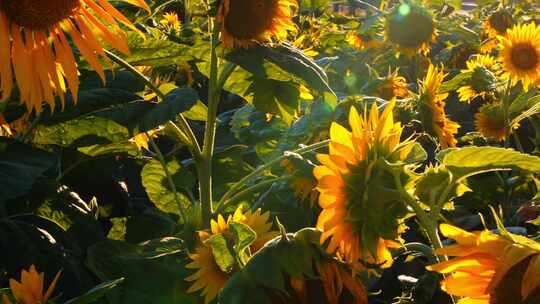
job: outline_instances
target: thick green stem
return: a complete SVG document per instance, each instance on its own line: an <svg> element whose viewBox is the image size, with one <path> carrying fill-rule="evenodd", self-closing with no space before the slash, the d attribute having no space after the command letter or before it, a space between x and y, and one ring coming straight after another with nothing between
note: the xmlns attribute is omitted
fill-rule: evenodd
<svg viewBox="0 0 540 304"><path fill-rule="evenodd" d="M201 157L196 161L199 183L199 193L201 208L202 222L204 226L208 225L213 212L212 183L212 164L216 131L218 106L220 101L221 89L218 85L218 71L219 65L216 50L219 40L219 26L216 25L213 29L211 40L211 50L210 73L208 91L208 109L204 140Z"/></svg>
<svg viewBox="0 0 540 304"><path fill-rule="evenodd" d="M155 153L158 160L162 166L163 169L166 176L167 182L174 196L174 199L178 207L180 215L184 224L188 218L185 210L178 195L178 192L168 168L165 158L157 145L151 136L147 134L150 143Z"/></svg>
<svg viewBox="0 0 540 304"><path fill-rule="evenodd" d="M145 83L147 87L151 90L162 100L166 97L157 86L149 79L130 64L115 54L109 51L105 50L106 54L116 63L129 71L138 78ZM184 116L182 114L178 114L178 117L180 125L180 130L187 136L188 142L188 147L191 153L194 158L198 158L200 155L200 148L197 140L192 130Z"/></svg>

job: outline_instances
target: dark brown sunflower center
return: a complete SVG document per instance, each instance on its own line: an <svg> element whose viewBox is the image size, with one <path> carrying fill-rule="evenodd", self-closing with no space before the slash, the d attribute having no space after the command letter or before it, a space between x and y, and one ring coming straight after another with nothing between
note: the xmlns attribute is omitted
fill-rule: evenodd
<svg viewBox="0 0 540 304"><path fill-rule="evenodd" d="M230 0L229 12L225 19L225 27L235 38L244 39L253 39L270 29L271 29L278 10L278 0Z"/></svg>
<svg viewBox="0 0 540 304"><path fill-rule="evenodd" d="M49 28L58 22L69 16L80 7L80 0L9 0L7 1L0 1L0 8L3 9L10 20L20 26L34 30L44 30Z"/></svg>
<svg viewBox="0 0 540 304"><path fill-rule="evenodd" d="M423 43L428 43L432 38L435 28L434 22L431 16L421 8L403 4L390 16L387 22L387 32L389 40L397 44L401 47L411 49L415 49L421 47Z"/></svg>
<svg viewBox="0 0 540 304"><path fill-rule="evenodd" d="M524 70L531 70L535 69L540 62L539 55L535 48L531 45L526 43L521 43L523 44L518 44L512 47L511 54L511 58L513 65L519 69Z"/></svg>
<svg viewBox="0 0 540 304"><path fill-rule="evenodd" d="M490 27L491 27L496 30L499 34L502 34L506 32L506 30L513 26L514 22L512 17L510 13L508 11L502 10L503 11L498 11L491 15L488 20Z"/></svg>

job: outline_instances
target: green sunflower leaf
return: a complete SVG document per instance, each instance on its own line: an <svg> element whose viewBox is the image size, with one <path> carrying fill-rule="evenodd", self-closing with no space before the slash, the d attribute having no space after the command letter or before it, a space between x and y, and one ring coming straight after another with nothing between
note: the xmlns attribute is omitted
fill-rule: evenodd
<svg viewBox="0 0 540 304"><path fill-rule="evenodd" d="M248 247L256 240L257 236L256 232L251 228L247 225L237 222L232 222L228 224L231 231L232 231L235 238L235 251L239 254L245 250Z"/></svg>
<svg viewBox="0 0 540 304"><path fill-rule="evenodd" d="M530 155L518 152L512 149L499 148L495 147L478 147L472 146L470 147L447 149L440 152L437 156L441 163L445 165L448 170L452 175L453 181L457 182L473 175L491 171L504 170L520 170L530 172L540 172L540 157Z"/></svg>
<svg viewBox="0 0 540 304"><path fill-rule="evenodd" d="M212 253L214 257L216 263L221 270L226 273L230 273L234 268L236 259L231 249L227 240L224 235L220 233L221 234L216 234L207 239L204 243L208 245L212 248Z"/></svg>
<svg viewBox="0 0 540 304"><path fill-rule="evenodd" d="M84 294L80 296L67 301L65 304L89 304L94 303L105 295L106 293L115 288L124 281L124 278L120 278L112 281L105 282L96 286Z"/></svg>

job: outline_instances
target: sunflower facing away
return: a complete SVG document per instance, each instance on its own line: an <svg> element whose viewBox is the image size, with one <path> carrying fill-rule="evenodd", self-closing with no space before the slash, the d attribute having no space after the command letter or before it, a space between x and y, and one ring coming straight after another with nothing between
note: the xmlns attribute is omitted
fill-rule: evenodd
<svg viewBox="0 0 540 304"><path fill-rule="evenodd" d="M456 145L457 141L454 136L461 125L449 119L446 114L445 109L446 102L445 101L449 93L440 93L439 91L445 76L443 67L439 68L430 64L427 74L422 83L420 90L419 104L418 105L422 121L429 132L435 135L438 139L442 148L453 147Z"/></svg>
<svg viewBox="0 0 540 304"><path fill-rule="evenodd" d="M540 244L521 236L514 235L506 231L502 231L500 236L487 230L471 233L450 225L442 224L440 228L443 235L454 240L458 243L437 250L437 254L453 256L449 261L438 263L427 268L448 275L441 283L443 290L452 295L462 297L457 304L533 304L540 303L540 251Z"/></svg>
<svg viewBox="0 0 540 304"><path fill-rule="evenodd" d="M413 55L419 51L424 54L429 53L429 43L433 42L437 36L435 22L431 14L427 10L420 6L407 3L403 3L395 8L386 18L386 34L387 40L398 46L400 51L407 55Z"/></svg>
<svg viewBox="0 0 540 304"><path fill-rule="evenodd" d="M503 108L500 102L494 102L492 103L488 103L479 108L479 111L475 115L475 124L476 128L483 136L501 141L505 139L505 126ZM510 131L517 129L519 126L518 122L511 127Z"/></svg>
<svg viewBox="0 0 540 304"><path fill-rule="evenodd" d="M503 76L510 77L513 85L520 81L526 91L532 85L538 85L540 82L540 27L533 23L517 25L508 31L506 36L500 37L503 48L501 54L501 59L505 72Z"/></svg>
<svg viewBox="0 0 540 304"><path fill-rule="evenodd" d="M497 38L497 36L503 36L506 34L507 30L511 28L514 24L514 20L511 13L507 10L501 9L492 14L484 21L483 26L486 32L490 38Z"/></svg>
<svg viewBox="0 0 540 304"><path fill-rule="evenodd" d="M225 220L220 214L217 219L211 221L211 233L204 231L199 232L199 237L202 243L196 248L194 253L189 255L192 262L185 267L197 271L193 274L185 279L193 283L187 292L201 291L201 295L205 298L205 304L211 302L218 294L232 274L222 271L216 262L210 246L203 243L213 235L221 233L229 234L229 223L234 222L238 222L247 225L256 232L257 238L250 247L251 253L257 252L265 243L280 234L276 231L271 231L272 224L268 221L270 217L269 212L262 213L260 209L254 212L248 211L243 213L242 208L239 208Z"/></svg>
<svg viewBox="0 0 540 304"><path fill-rule="evenodd" d="M218 10L217 21L221 27L222 42L226 48L247 48L251 46L256 42L267 42L273 39L278 40L286 38L288 30L295 30L295 26L292 20L293 9L296 9L298 5L296 0L223 0Z"/></svg>
<svg viewBox="0 0 540 304"><path fill-rule="evenodd" d="M330 129L329 154L318 154L317 158L322 165L314 167L314 175L318 181L317 189L320 191L319 204L322 209L317 222L317 228L322 230L321 241L322 245L328 240L327 250L331 253L337 252L338 256L355 267L366 263L389 267L392 263L392 257L388 247L400 246L394 240L398 239L403 217L407 212L395 194L393 181L388 172L381 167L386 161L393 163L403 161L412 149L415 141L400 142L402 128L399 122L394 122L392 111L395 103L391 102L386 107L382 114L378 113L377 107L374 103L368 115L367 108L361 116L353 106L349 113L349 122L352 132L334 122Z"/></svg>
<svg viewBox="0 0 540 304"><path fill-rule="evenodd" d="M56 95L64 103L65 94L68 88L76 102L79 83L77 65L72 49L71 41L90 65L104 81L105 77L100 60L106 58L102 41L124 53L129 52L125 35L118 23L122 23L131 29L135 29L132 23L106 0L49 0L45 1L23 0L0 0L0 80L1 100L5 101L11 96L14 76L20 92L20 101L26 105L29 112L33 110L40 112L44 100L54 109ZM142 0L123 0L128 2L149 10L148 5Z"/></svg>
<svg viewBox="0 0 540 304"><path fill-rule="evenodd" d="M459 95L459 100L465 102L469 102L478 97L484 98L487 94L491 94L495 88L495 84L497 80L495 68L497 66L497 62L494 57L487 55L477 55L466 62L467 69L460 71L463 73L470 73L471 77L466 84L458 89L457 91Z"/></svg>
<svg viewBox="0 0 540 304"><path fill-rule="evenodd" d="M13 279L9 280L10 288L17 304L44 304L51 297L61 273L61 271L58 272L49 287L44 294L44 273L38 273L35 266L31 265L29 270L27 271L23 269L21 272L21 278L20 282ZM2 304L11 304L11 302L6 294L4 292L2 299Z"/></svg>

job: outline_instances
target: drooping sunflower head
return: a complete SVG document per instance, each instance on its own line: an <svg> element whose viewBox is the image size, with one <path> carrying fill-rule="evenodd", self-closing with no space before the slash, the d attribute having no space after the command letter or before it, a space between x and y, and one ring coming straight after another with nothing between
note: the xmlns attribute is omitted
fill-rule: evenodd
<svg viewBox="0 0 540 304"><path fill-rule="evenodd" d="M297 8L298 4L295 0L222 0L218 13L217 20L221 26L222 41L225 47L230 48L247 48L251 46L256 42L267 42L273 40L281 40L286 38L288 30L295 30L295 26L292 20L293 10Z"/></svg>
<svg viewBox="0 0 540 304"><path fill-rule="evenodd" d="M500 38L503 48L500 57L505 72L503 76L510 77L513 84L515 84L520 80L525 90L528 90L529 86L538 84L540 80L540 27L533 23L528 24L519 24L508 30L507 35Z"/></svg>
<svg viewBox="0 0 540 304"><path fill-rule="evenodd" d="M503 108L501 102L491 102L493 103L488 103L479 108L479 111L475 115L475 124L477 131L481 133L483 136L501 141L505 139L505 124ZM519 123L515 123L510 129L510 132L515 129L519 128Z"/></svg>
<svg viewBox="0 0 540 304"><path fill-rule="evenodd" d="M317 222L317 228L323 231L321 238L322 245L328 240L327 250L332 253L337 251L338 256L353 265L359 262L388 266L392 265L392 257L388 248L398 244L393 240L398 239L402 217L407 213L398 198L388 190L394 188L392 180L382 165L387 161L392 163L404 161L414 145L413 141L400 141L402 130L400 123L393 120L394 102L390 102L381 115L374 103L370 112L365 110L362 116L354 108L350 108L349 119L350 131L337 123L333 123L330 130L329 154L318 154L317 158L321 164L314 169L314 175L318 181L317 189L320 191L319 204L322 209Z"/></svg>
<svg viewBox="0 0 540 304"><path fill-rule="evenodd" d="M490 94L494 91L497 81L497 72L495 69L497 63L494 57L487 55L477 55L466 62L467 68L468 69L462 70L462 73L468 73L470 76L465 84L457 90L460 101L469 102L478 97L484 97L488 94Z"/></svg>
<svg viewBox="0 0 540 304"><path fill-rule="evenodd" d="M447 117L445 109L446 99L449 93L440 93L440 88L446 75L443 67L436 67L430 64L426 76L422 82L419 93L418 110L422 122L423 122L427 132L437 137L442 148L452 147L456 145L457 141L455 137L460 125Z"/></svg>
<svg viewBox="0 0 540 304"><path fill-rule="evenodd" d="M188 255L192 262L185 267L197 271L193 274L185 279L193 283L187 292L192 292L201 291L201 295L205 297L205 304L211 302L219 293L230 277L238 268L230 269L226 271L216 262L212 248L206 241L212 237L220 234L224 235L226 239L233 239L230 230L230 224L234 222L243 224L249 226L257 235L255 240L249 247L251 253L255 253L264 246L265 243L279 234L277 231L271 231L272 225L269 221L270 216L269 212L262 213L260 209L253 211L244 212L240 206L236 211L226 219L221 215L218 215L217 219L210 222L211 226L209 231L200 231L199 236L201 243L196 248L193 254Z"/></svg>
<svg viewBox="0 0 540 304"><path fill-rule="evenodd" d="M512 15L508 10L504 9L500 9L490 15L484 23L484 27L489 37L494 38L500 35L505 35L508 29L509 29L515 24L514 19Z"/></svg>
<svg viewBox="0 0 540 304"><path fill-rule="evenodd" d="M44 293L44 273L38 273L35 266L31 265L28 271L23 269L21 272L21 277L20 282L10 278L9 282L10 288L14 297L19 304L37 304L46 303L51 296L55 288L61 273L59 270L52 282L46 291ZM4 292L2 300L3 304L11 304L11 302Z"/></svg>
<svg viewBox="0 0 540 304"><path fill-rule="evenodd" d="M132 23L106 0L54 0L44 1L23 0L19 1L0 1L0 82L1 100L5 101L11 96L14 77L20 92L20 101L26 105L28 112L35 110L39 113L45 100L54 111L55 97L59 97L63 107L66 91L70 89L74 101L77 101L79 83L77 65L72 49L72 45L76 47L82 56L104 81L105 77L100 59L107 59L103 46L106 44L124 53L129 52L125 35L118 23L122 23L131 29L135 29ZM148 10L150 9L144 0L125 0Z"/></svg>
<svg viewBox="0 0 540 304"><path fill-rule="evenodd" d="M429 51L429 43L435 40L436 36L436 29L435 22L431 13L419 5L408 3L402 3L393 10L386 18L386 36L388 41L398 46L399 49L406 54L413 54L419 51L425 54Z"/></svg>
<svg viewBox="0 0 540 304"><path fill-rule="evenodd" d="M448 261L429 266L428 269L448 275L441 283L443 289L448 293L456 296L463 297L458 303L492 304L499 303L534 304L540 300L540 245L524 237L515 235L503 230L499 236L487 230L472 233L444 223L441 227L442 234L453 239L458 243L438 250L436 253L455 257Z"/></svg>

